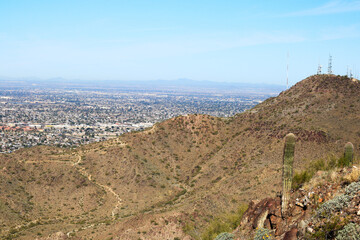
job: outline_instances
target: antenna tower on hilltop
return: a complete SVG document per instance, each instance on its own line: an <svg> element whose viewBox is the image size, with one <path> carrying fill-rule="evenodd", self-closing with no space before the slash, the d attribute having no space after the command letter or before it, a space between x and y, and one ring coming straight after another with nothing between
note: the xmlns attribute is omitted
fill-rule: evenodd
<svg viewBox="0 0 360 240"><path fill-rule="evenodd" d="M330 54L329 56L328 70L328 74L332 74L333 73L332 70L332 57Z"/></svg>
<svg viewBox="0 0 360 240"><path fill-rule="evenodd" d="M287 84L287 90L288 88L288 79L289 65L289 52L287 52L287 77L286 75L287 80L286 78Z"/></svg>
<svg viewBox="0 0 360 240"><path fill-rule="evenodd" d="M318 75L322 74L322 65L320 64L319 63L317 73Z"/></svg>

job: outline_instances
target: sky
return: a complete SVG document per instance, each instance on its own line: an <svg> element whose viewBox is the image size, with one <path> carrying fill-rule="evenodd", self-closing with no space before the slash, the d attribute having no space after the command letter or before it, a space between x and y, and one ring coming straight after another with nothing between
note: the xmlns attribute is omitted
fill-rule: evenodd
<svg viewBox="0 0 360 240"><path fill-rule="evenodd" d="M327 0L323 1L304 0L294 1L270 0L257 1L223 0L94 0L18 0L14 1L0 0L0 78L37 78L42 79L57 78L91 80L172 80L182 78L226 82L285 84L287 63L289 64L289 83L293 84L315 73L320 63L327 72L329 53L333 58L333 74L345 75L350 67L355 74L360 74L360 1Z"/></svg>

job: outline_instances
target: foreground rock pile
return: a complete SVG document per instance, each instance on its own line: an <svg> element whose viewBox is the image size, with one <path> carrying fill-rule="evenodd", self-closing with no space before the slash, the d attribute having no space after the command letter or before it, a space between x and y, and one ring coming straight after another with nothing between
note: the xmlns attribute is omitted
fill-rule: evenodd
<svg viewBox="0 0 360 240"><path fill-rule="evenodd" d="M256 232L265 229L270 230L268 236L264 235L262 239L282 239L286 240L305 239L360 239L360 181L358 181L358 177L360 170L355 167L350 168L345 168L337 172L318 172L309 184L291 194L291 200L288 213L283 217L281 213L281 197L267 198L260 201L252 201L247 211L244 215L241 223L234 233L236 240L249 239L249 236L256 236ZM351 182L356 177L355 181Z"/></svg>

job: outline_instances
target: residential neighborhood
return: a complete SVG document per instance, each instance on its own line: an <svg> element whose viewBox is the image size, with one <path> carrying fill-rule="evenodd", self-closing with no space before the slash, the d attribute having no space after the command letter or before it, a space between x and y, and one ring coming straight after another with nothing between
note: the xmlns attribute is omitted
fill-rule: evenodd
<svg viewBox="0 0 360 240"><path fill-rule="evenodd" d="M207 114L219 117L229 117L248 109L265 99L269 95L261 95L221 94L213 92L193 93L189 92L159 91L121 90L98 89L94 90L84 89L48 89L35 88L31 89L21 88L7 88L0 90L0 152L11 152L17 149L39 145L53 145L63 147L71 147L104 140L118 136L129 131L140 130L150 127L155 123L180 115L191 114Z"/></svg>

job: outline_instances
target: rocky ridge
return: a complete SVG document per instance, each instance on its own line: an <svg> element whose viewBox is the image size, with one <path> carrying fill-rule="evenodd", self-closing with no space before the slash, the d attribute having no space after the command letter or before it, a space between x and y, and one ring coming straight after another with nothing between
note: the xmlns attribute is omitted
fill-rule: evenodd
<svg viewBox="0 0 360 240"><path fill-rule="evenodd" d="M240 204L245 204L254 199L269 198L273 200L261 204L278 206L277 193L281 192L281 179L283 136L292 131L297 137L294 168L299 171L319 158L327 162L333 156L342 155L344 143L351 141L355 147L355 154L359 155L360 129L360 82L345 77L330 75L314 75L300 82L275 98L268 99L254 108L231 118L224 119L205 115L192 115L180 116L157 124L152 128L144 131L125 134L116 139L72 149L62 149L43 146L20 150L15 153L0 155L0 183L2 194L0 198L0 238L35 239L62 231L68 237L74 239L176 239L201 239L208 224L222 214L236 210ZM272 206L271 216L278 216L277 210ZM279 233L290 230L284 227ZM270 225L278 221L273 218Z"/></svg>

